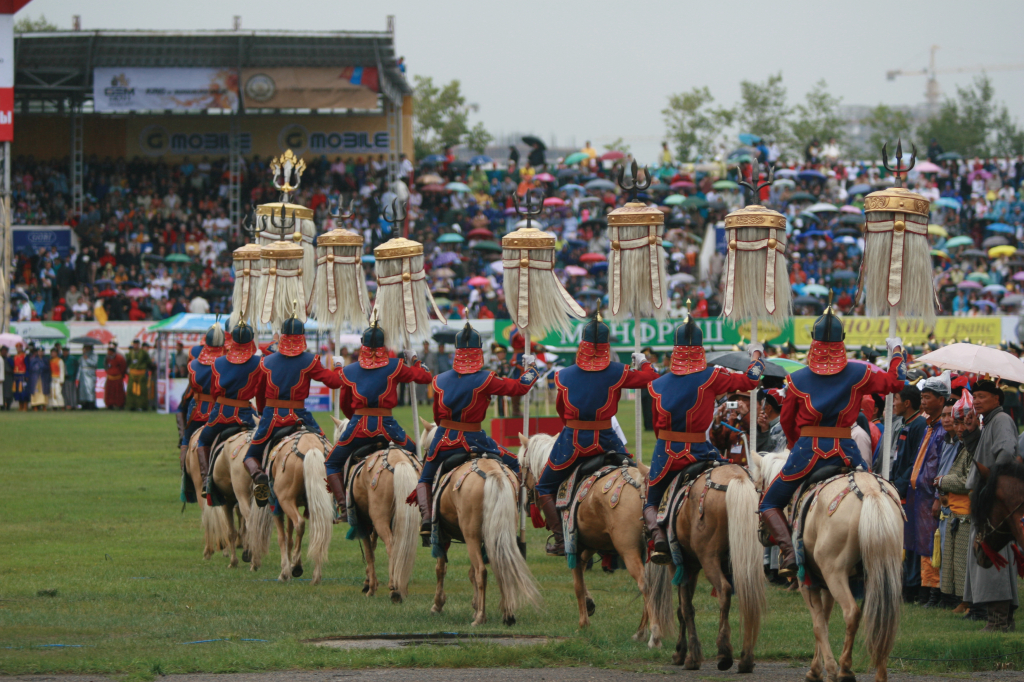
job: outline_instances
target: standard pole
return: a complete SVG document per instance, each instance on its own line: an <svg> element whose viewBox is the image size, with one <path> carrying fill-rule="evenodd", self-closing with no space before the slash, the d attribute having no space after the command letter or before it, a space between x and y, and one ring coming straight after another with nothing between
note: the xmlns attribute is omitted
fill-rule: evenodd
<svg viewBox="0 0 1024 682"><path fill-rule="evenodd" d="M887 394L885 401L883 449L881 468L881 474L884 479L889 480L890 476L890 467L892 440L892 422L893 394ZM896 337L897 329L895 312L890 308L889 319L889 338ZM887 368L892 358L891 350L887 355Z"/></svg>
<svg viewBox="0 0 1024 682"><path fill-rule="evenodd" d="M413 422L413 427L410 436L417 451L417 456L421 461L425 461L425 453L420 451L419 444L419 432L420 424L418 410L418 402L416 394L417 384L413 383L406 384L410 389L409 393L411 401ZM407 356L411 362L414 351L409 350Z"/></svg>
<svg viewBox="0 0 1024 682"><path fill-rule="evenodd" d="M525 485L521 485L519 493L519 539L521 543L525 544L526 536L526 530L527 506L528 494ZM532 388L524 395L522 400L523 410L523 418L522 435L528 439L530 434L530 400L532 389ZM529 331L520 330L526 336L526 344L525 349L526 354L531 354L532 350L532 337ZM539 476L539 472L535 472L535 477Z"/></svg>
<svg viewBox="0 0 1024 682"><path fill-rule="evenodd" d="M0 283L0 302L2 306L0 313L0 333L6 333L10 326L11 294L11 277L13 238L12 233L10 178L11 178L10 167L11 160L10 147L11 142L3 142L3 161L4 165L2 195L2 229L0 251L2 255L2 262L0 262L0 273L3 279Z"/></svg>
<svg viewBox="0 0 1024 682"><path fill-rule="evenodd" d="M643 418L641 391L645 389L634 389L635 403L635 446L636 460L639 465L643 463L642 452ZM634 316L634 352L637 353L641 352L641 336L642 332L641 321L640 317ZM638 366L633 369L639 369Z"/></svg>
<svg viewBox="0 0 1024 682"><path fill-rule="evenodd" d="M757 409L758 411L757 396L758 390L756 387L750 391L750 409L749 413L750 429L748 448L749 450L747 460L750 461L750 452L757 452ZM751 344L758 344L758 321L755 319L751 321Z"/></svg>

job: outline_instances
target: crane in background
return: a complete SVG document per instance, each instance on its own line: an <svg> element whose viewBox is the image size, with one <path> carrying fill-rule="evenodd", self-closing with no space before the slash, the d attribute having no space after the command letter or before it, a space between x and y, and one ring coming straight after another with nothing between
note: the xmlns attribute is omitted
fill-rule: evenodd
<svg viewBox="0 0 1024 682"><path fill-rule="evenodd" d="M928 80L925 93L926 100L930 114L937 111L941 93L941 89L935 76L942 74L985 72L1019 70L1024 70L1024 63L993 65L980 65L940 69L936 69L936 51L941 48L937 45L932 45L930 49L929 67L918 70L907 70L899 69L886 71L887 80L895 80L897 76L928 76Z"/></svg>

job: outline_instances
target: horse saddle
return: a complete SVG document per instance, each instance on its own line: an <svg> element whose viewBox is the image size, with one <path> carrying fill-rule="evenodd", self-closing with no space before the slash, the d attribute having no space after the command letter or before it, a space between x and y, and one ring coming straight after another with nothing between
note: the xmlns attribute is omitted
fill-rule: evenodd
<svg viewBox="0 0 1024 682"><path fill-rule="evenodd" d="M608 452L583 458L572 468L571 472L560 486L556 498L556 509L562 511L567 508L576 497L579 487L595 473L607 467L615 468L632 465L632 461L626 454L614 452Z"/></svg>

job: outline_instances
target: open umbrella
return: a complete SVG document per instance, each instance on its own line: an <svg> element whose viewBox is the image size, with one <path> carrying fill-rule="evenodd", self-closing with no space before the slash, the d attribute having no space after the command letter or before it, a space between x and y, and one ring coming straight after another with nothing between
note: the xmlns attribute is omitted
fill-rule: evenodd
<svg viewBox="0 0 1024 682"><path fill-rule="evenodd" d="M673 285L677 283L693 283L697 280L693 275L686 273L677 273L667 276L666 280L668 284Z"/></svg>
<svg viewBox="0 0 1024 682"><path fill-rule="evenodd" d="M611 150L599 156L601 160L616 160L624 158L625 154L623 152L616 150Z"/></svg>
<svg viewBox="0 0 1024 682"><path fill-rule="evenodd" d="M608 180L602 178L598 178L590 181L585 184L586 189L591 190L612 190L616 188L616 184Z"/></svg>
<svg viewBox="0 0 1024 682"><path fill-rule="evenodd" d="M941 161L952 160L962 160L962 155L957 152L953 151L949 151L938 155L936 158Z"/></svg>
<svg viewBox="0 0 1024 682"><path fill-rule="evenodd" d="M586 193L586 188L580 185L570 183L559 187L559 191L570 192Z"/></svg>
<svg viewBox="0 0 1024 682"><path fill-rule="evenodd" d="M817 201L817 197L812 194L805 192L797 192L790 196L789 201L794 202L801 202L808 201L813 202Z"/></svg>
<svg viewBox="0 0 1024 682"><path fill-rule="evenodd" d="M830 292L828 288L817 284L809 284L804 286L803 293L804 296L828 296Z"/></svg>
<svg viewBox="0 0 1024 682"><path fill-rule="evenodd" d="M1000 284L990 284L982 288L982 293L989 293L1004 294L1007 292L1007 288Z"/></svg>
<svg viewBox="0 0 1024 682"><path fill-rule="evenodd" d="M991 283L991 279L987 273L979 272L974 272L969 274L966 279L972 281L979 282L987 285L987 284Z"/></svg>
<svg viewBox="0 0 1024 682"><path fill-rule="evenodd" d="M1015 273L1012 278L1015 281L1024 281L1024 271L1020 271L1016 273Z"/></svg>
<svg viewBox="0 0 1024 682"><path fill-rule="evenodd" d="M1024 363L1014 355L996 348L966 343L954 343L916 358L919 362L955 371L984 375L990 375L1001 379L1019 382L1024 382Z"/></svg>
<svg viewBox="0 0 1024 682"><path fill-rule="evenodd" d="M432 262L433 267L440 267L442 266L460 262L461 259L458 253L452 252L444 252L435 257Z"/></svg>
<svg viewBox="0 0 1024 682"><path fill-rule="evenodd" d="M489 285L490 281L488 278L481 276L474 276L469 279L466 283L467 285L472 287Z"/></svg>
<svg viewBox="0 0 1024 682"><path fill-rule="evenodd" d="M456 233L446 233L441 235L440 235L436 241L441 244L457 243L461 243L466 240L460 235Z"/></svg>
<svg viewBox="0 0 1024 682"><path fill-rule="evenodd" d="M863 211L855 206L849 205L845 205L840 207L839 212L846 214L851 214L862 215Z"/></svg>
<svg viewBox="0 0 1024 682"><path fill-rule="evenodd" d="M963 257L974 258L979 258L977 257L986 258L988 252L977 249L966 249L959 255Z"/></svg>
<svg viewBox="0 0 1024 682"><path fill-rule="evenodd" d="M929 252L931 256L941 258L945 260L950 260L950 256L944 251L937 249L933 249Z"/></svg>
<svg viewBox="0 0 1024 682"><path fill-rule="evenodd" d="M503 273L504 267L503 263L500 259L492 262L488 264L488 270L489 268L493 274L499 275Z"/></svg>
<svg viewBox="0 0 1024 682"><path fill-rule="evenodd" d="M948 233L946 229L940 225L934 224L928 224L928 234L931 235L943 237L948 237Z"/></svg>
<svg viewBox="0 0 1024 682"><path fill-rule="evenodd" d="M449 191L445 185L441 184L428 184L421 187L419 191L426 193L443 193Z"/></svg>
<svg viewBox="0 0 1024 682"><path fill-rule="evenodd" d="M535 136L529 135L527 136L523 136L521 139L523 143L532 146L537 146L543 149L547 149L546 146L542 140Z"/></svg>
<svg viewBox="0 0 1024 682"><path fill-rule="evenodd" d="M739 185L737 183L730 180L726 180L722 179L724 180L719 180L713 183L713 188L717 190L733 190L738 189Z"/></svg>
<svg viewBox="0 0 1024 682"><path fill-rule="evenodd" d="M476 250L499 253L503 250L499 243L492 241L478 241L471 248Z"/></svg>
<svg viewBox="0 0 1024 682"><path fill-rule="evenodd" d="M862 195L870 193L873 189L871 185L865 184L856 184L846 190L850 196Z"/></svg>
<svg viewBox="0 0 1024 682"><path fill-rule="evenodd" d="M446 157L442 155L438 154L430 154L423 159L422 163L431 165L442 164L446 161Z"/></svg>
<svg viewBox="0 0 1024 682"><path fill-rule="evenodd" d="M469 192L470 188L466 184L459 182L451 182L446 185L446 190L453 191L462 193Z"/></svg>
<svg viewBox="0 0 1024 682"><path fill-rule="evenodd" d="M567 165L573 165L584 161L588 161L590 158L589 154L582 152L576 152L571 154L564 159L564 163Z"/></svg>
<svg viewBox="0 0 1024 682"><path fill-rule="evenodd" d="M680 180L670 184L670 188L675 190L684 189L691 189L695 188L695 184L693 182L685 180Z"/></svg>
<svg viewBox="0 0 1024 682"><path fill-rule="evenodd" d="M468 232L467 235L469 238L478 239L487 239L494 240L494 234L489 230L485 228L479 227L481 228L475 228Z"/></svg>
<svg viewBox="0 0 1024 682"><path fill-rule="evenodd" d="M798 174L798 170L791 168L782 168L775 172L776 177L785 178L795 178Z"/></svg>
<svg viewBox="0 0 1024 682"><path fill-rule="evenodd" d="M694 210L696 209L707 208L709 204L707 200L703 198L695 196L687 197L687 198L679 205L687 209Z"/></svg>
<svg viewBox="0 0 1024 682"><path fill-rule="evenodd" d="M922 160L924 161L917 162L915 166L915 170L920 173L938 173L944 171L941 167L927 160Z"/></svg>
<svg viewBox="0 0 1024 682"><path fill-rule="evenodd" d="M0 334L0 345L6 346L10 349L14 349L16 344L20 343L24 345L24 339L20 335L12 333L5 332Z"/></svg>
<svg viewBox="0 0 1024 682"><path fill-rule="evenodd" d="M796 176L803 180L818 179L824 179L826 176L819 171L811 169L801 170Z"/></svg>
<svg viewBox="0 0 1024 682"><path fill-rule="evenodd" d="M862 236L861 230L851 227L844 227L838 229L833 232L834 236L839 237L850 237L854 238Z"/></svg>
<svg viewBox="0 0 1024 682"><path fill-rule="evenodd" d="M367 254L362 256L361 261L362 263L371 264L376 262L375 256L371 254Z"/></svg>
<svg viewBox="0 0 1024 682"><path fill-rule="evenodd" d="M605 255L600 253L586 253L581 256L579 260L584 263L593 263L606 261L607 259Z"/></svg>
<svg viewBox="0 0 1024 682"><path fill-rule="evenodd" d="M431 275L438 278L451 278L455 276L455 272L449 268L441 267L435 269L431 271Z"/></svg>
<svg viewBox="0 0 1024 682"><path fill-rule="evenodd" d="M947 249L970 245L973 245L973 239L967 236L956 236L949 239L945 242L945 246Z"/></svg>
<svg viewBox="0 0 1024 682"><path fill-rule="evenodd" d="M793 299L793 306L796 307L810 306L816 308L819 312L824 309L824 302L819 299L812 296L799 296Z"/></svg>
<svg viewBox="0 0 1024 682"><path fill-rule="evenodd" d="M999 236L991 236L982 241L982 249L990 249L994 247L1008 245L1009 241L1005 237Z"/></svg>
<svg viewBox="0 0 1024 682"><path fill-rule="evenodd" d="M607 221L603 218L591 218L580 223L579 228L588 228L602 230L607 227Z"/></svg>
<svg viewBox="0 0 1024 682"><path fill-rule="evenodd" d="M988 254L989 258L1008 257L1014 255L1017 251L1016 247L1009 245L998 245L989 249Z"/></svg>
<svg viewBox="0 0 1024 682"><path fill-rule="evenodd" d="M863 214L843 214L840 219L840 223L850 225L861 225L865 223L865 218Z"/></svg>
<svg viewBox="0 0 1024 682"><path fill-rule="evenodd" d="M851 270L840 270L832 273L832 278L835 280L853 280L857 279L857 274Z"/></svg>
<svg viewBox="0 0 1024 682"><path fill-rule="evenodd" d="M543 200L543 206L556 207L565 206L565 201L558 197L549 197Z"/></svg>
<svg viewBox="0 0 1024 682"><path fill-rule="evenodd" d="M713 365L723 367L737 371L745 372L750 364L750 358L746 352L738 351L726 351L722 352L707 353L707 362ZM771 360L767 360L764 376L777 377L781 378L790 374L784 368L776 364Z"/></svg>
<svg viewBox="0 0 1024 682"><path fill-rule="evenodd" d="M427 184L444 184L444 179L439 175L433 173L429 173L419 176L416 180L416 184L424 185Z"/></svg>
<svg viewBox="0 0 1024 682"><path fill-rule="evenodd" d="M956 286L960 289L980 289L984 286L976 281L966 279L962 281Z"/></svg>
<svg viewBox="0 0 1024 682"><path fill-rule="evenodd" d="M806 364L786 358L772 358L767 361L771 364L777 365L783 368L788 374L805 368Z"/></svg>
<svg viewBox="0 0 1024 682"><path fill-rule="evenodd" d="M110 289L107 289L97 294L98 297L103 298L109 298L113 297L117 295L115 291Z"/></svg>
<svg viewBox="0 0 1024 682"><path fill-rule="evenodd" d="M192 261L191 257L185 254L174 253L169 255L165 257L165 262L171 262L188 263Z"/></svg>
<svg viewBox="0 0 1024 682"><path fill-rule="evenodd" d="M1006 307L1010 306L1019 305L1024 301L1024 295L1020 294L1011 294L1006 296L1005 296L1000 300L999 305L1002 307Z"/></svg>
<svg viewBox="0 0 1024 682"><path fill-rule="evenodd" d="M557 170L555 174L560 180L568 179L569 178L573 178L581 174L581 170L577 168L563 168Z"/></svg>
<svg viewBox="0 0 1024 682"><path fill-rule="evenodd" d="M584 289L579 291L576 295L579 297L603 297L606 293L602 291L597 289Z"/></svg>
<svg viewBox="0 0 1024 682"><path fill-rule="evenodd" d="M686 201L687 197L681 194L673 194L665 198L663 203L670 206L681 205Z"/></svg>
<svg viewBox="0 0 1024 682"><path fill-rule="evenodd" d="M934 205L944 208L947 208L959 211L962 206L958 200L948 197L942 197L934 202Z"/></svg>
<svg viewBox="0 0 1024 682"><path fill-rule="evenodd" d="M126 295L131 298L141 298L145 297L149 295L149 293L143 289L139 288L132 288L127 291Z"/></svg>
<svg viewBox="0 0 1024 682"><path fill-rule="evenodd" d="M477 166L486 164L494 162L492 158L486 155L477 155L470 158L469 163L471 165Z"/></svg>
<svg viewBox="0 0 1024 682"><path fill-rule="evenodd" d="M755 144L761 141L761 137L755 134L749 133L741 133L737 136L739 140L742 144L750 146ZM744 371L747 368L743 367Z"/></svg>
<svg viewBox="0 0 1024 682"><path fill-rule="evenodd" d="M432 338L437 342L443 344L451 344L455 343L457 337L461 330L462 329L454 329L449 327L441 329L433 333Z"/></svg>
<svg viewBox="0 0 1024 682"><path fill-rule="evenodd" d="M822 203L817 203L804 210L811 213L836 212L839 210L837 206L829 203L821 202Z"/></svg>
<svg viewBox="0 0 1024 682"><path fill-rule="evenodd" d="M985 227L986 232L987 231L1000 233L1005 234L1015 234L1015 229L1014 227L1004 223L992 223Z"/></svg>
<svg viewBox="0 0 1024 682"><path fill-rule="evenodd" d="M584 276L588 274L586 269L574 265L570 265L565 267L564 271L566 275L573 276Z"/></svg>
<svg viewBox="0 0 1024 682"><path fill-rule="evenodd" d="M773 183L773 186L777 188L794 188L796 184L792 179L788 178L780 178Z"/></svg>

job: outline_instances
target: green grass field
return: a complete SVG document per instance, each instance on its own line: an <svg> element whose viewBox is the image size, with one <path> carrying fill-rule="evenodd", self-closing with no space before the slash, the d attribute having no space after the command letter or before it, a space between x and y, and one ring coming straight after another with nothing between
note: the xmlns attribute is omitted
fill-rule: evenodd
<svg viewBox="0 0 1024 682"><path fill-rule="evenodd" d="M469 632L471 591L464 547L454 544L446 587L449 597L443 616L429 613L435 579L428 549L420 549L408 601L392 605L385 590L373 599L359 593L365 573L358 544L344 539L345 526L337 526L323 585L314 588L303 579L286 585L276 582L278 560L276 542L260 573L249 572L246 563L231 571L221 554L203 562L198 511L194 504L181 511L175 425L172 416L116 413L0 413L0 466L5 480L0 527L0 673L116 673L140 680L174 672L224 672L337 667L590 665L640 669L669 664L674 641L654 652L630 639L641 616L637 590L626 572L587 574L598 607L589 631L579 631L571 578L563 560L543 556L544 532L530 530L529 563L542 588L545 604L542 612L524 611L511 631L499 623L496 585L488 592L490 623L479 632L549 635L567 639L522 649L483 644L379 650L334 650L311 646L303 641L326 636L376 633ZM945 611L926 610L905 606L895 656L931 659L987 657L1024 649L1024 634L991 635ZM808 662L813 650L810 619L800 595L770 587L768 612L757 649L757 658ZM696 616L708 666L714 666L714 635L719 615L708 584L702 580ZM919 671L992 669L1007 660L1022 664L1020 657L948 664L891 660L890 667ZM837 608L832 620L832 642L838 653L843 625ZM632 404L623 403L620 419L627 434L632 435ZM855 668L865 670L865 654L858 642ZM400 422L411 425L409 410L396 410ZM377 564L380 577L386 586L386 560ZM331 436L329 416L316 416ZM644 451L650 454L654 437L649 433ZM739 632L734 627L734 647L740 648Z"/></svg>

